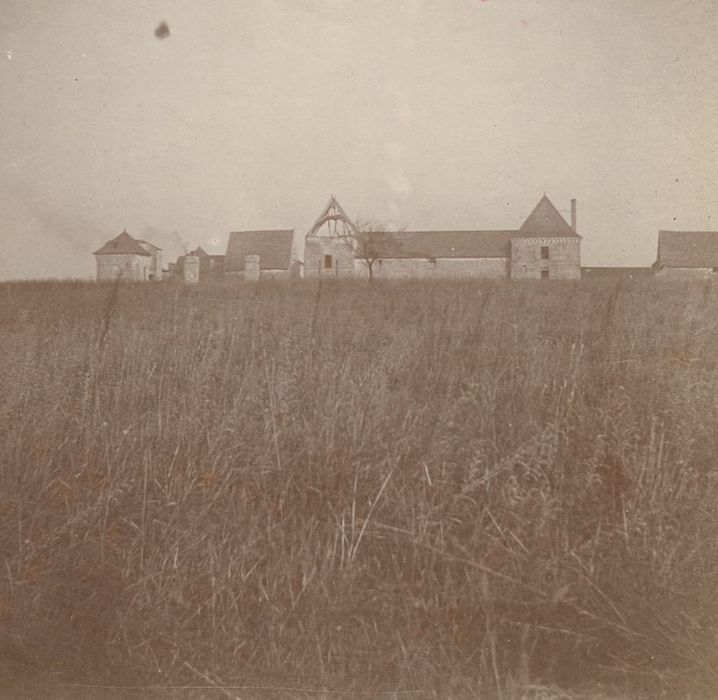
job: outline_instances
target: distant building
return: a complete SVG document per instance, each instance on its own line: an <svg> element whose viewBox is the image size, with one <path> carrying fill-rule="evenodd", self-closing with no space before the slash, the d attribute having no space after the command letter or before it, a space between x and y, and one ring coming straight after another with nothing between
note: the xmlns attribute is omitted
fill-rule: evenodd
<svg viewBox="0 0 718 700"><path fill-rule="evenodd" d="M189 255L193 255L198 257L200 261L200 274L215 273L221 273L223 270L225 258L225 254L208 254L200 245L192 251L190 251Z"/></svg>
<svg viewBox="0 0 718 700"><path fill-rule="evenodd" d="M358 229L332 194L329 201L305 236L303 273L304 277L329 276L356 276L358 268L358 261L356 255Z"/></svg>
<svg viewBox="0 0 718 700"><path fill-rule="evenodd" d="M658 237L657 259L653 266L657 277L670 278L706 278L714 276L718 277L718 231L676 231L660 230Z"/></svg>
<svg viewBox="0 0 718 700"><path fill-rule="evenodd" d="M251 258L255 262L255 256L259 257L259 276L279 278L294 276L299 274L299 264L296 258L294 242L294 229L283 230L236 231L230 233L224 263L224 272L245 277L247 258Z"/></svg>
<svg viewBox="0 0 718 700"><path fill-rule="evenodd" d="M208 254L200 245L186 255L199 257L199 274L203 277L209 274L215 275L223 273L225 255L220 255ZM182 276L184 267L185 255L180 255L175 263L169 263L168 270L170 274Z"/></svg>
<svg viewBox="0 0 718 700"><path fill-rule="evenodd" d="M572 199L571 224L567 223L545 194L519 229L511 230L360 232L333 196L305 238L304 276L343 276L366 275L371 264L372 275L380 278L457 277L533 279L576 279L581 277L580 248L581 239L576 230L576 205Z"/></svg>
<svg viewBox="0 0 718 700"><path fill-rule="evenodd" d="M113 280L120 279L128 281L141 281L160 280L162 276L162 270L161 249L153 244L146 241L134 238L124 230L118 236L105 243L102 247L93 253L96 259L98 280Z"/></svg>

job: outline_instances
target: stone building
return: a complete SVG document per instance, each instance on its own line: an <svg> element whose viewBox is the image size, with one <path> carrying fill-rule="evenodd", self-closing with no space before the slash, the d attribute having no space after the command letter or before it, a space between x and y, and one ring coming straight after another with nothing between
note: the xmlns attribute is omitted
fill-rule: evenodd
<svg viewBox="0 0 718 700"><path fill-rule="evenodd" d="M581 277L580 245L581 237L577 234L576 215L576 200L571 200L571 224L569 225L545 194L519 229L512 234L510 242L510 278L515 279L576 279Z"/></svg>
<svg viewBox="0 0 718 700"><path fill-rule="evenodd" d="M681 231L659 230L657 259L653 266L656 276L662 278L701 278L718 277L718 231Z"/></svg>
<svg viewBox="0 0 718 700"><path fill-rule="evenodd" d="M99 249L94 252L97 268L97 280L108 280L143 281L160 280L162 276L162 268L161 249L153 244L146 241L134 238L124 230L119 235L107 242Z"/></svg>
<svg viewBox="0 0 718 700"><path fill-rule="evenodd" d="M253 278L257 261L258 265L257 273L259 277L282 278L298 275L299 269L294 242L294 230L283 230L239 231L230 232L224 264L224 272L247 277L249 272Z"/></svg>
<svg viewBox="0 0 718 700"><path fill-rule="evenodd" d="M355 276L358 269L357 251L359 231L332 194L328 203L305 236L303 272L305 277L318 276Z"/></svg>
<svg viewBox="0 0 718 700"><path fill-rule="evenodd" d="M571 225L564 219L545 194L518 230L405 231L393 232L359 231L333 196L306 236L304 276L368 276L380 278L454 277L533 279L576 279L581 277L580 244L581 238L576 231L576 202L571 201Z"/></svg>
<svg viewBox="0 0 718 700"><path fill-rule="evenodd" d="M209 254L200 246L186 254L178 257L176 263L169 263L168 268L168 272L179 277L183 276L184 263L187 256L197 257L199 261L199 276L204 277L207 275L216 275L221 274L224 270L224 265L225 255Z"/></svg>

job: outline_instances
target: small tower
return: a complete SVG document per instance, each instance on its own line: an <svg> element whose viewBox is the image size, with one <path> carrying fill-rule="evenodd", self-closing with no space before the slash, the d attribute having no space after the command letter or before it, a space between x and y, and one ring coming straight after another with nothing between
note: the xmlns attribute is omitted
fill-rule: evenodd
<svg viewBox="0 0 718 700"><path fill-rule="evenodd" d="M581 237L576 231L576 201L571 199L571 225L567 222L545 194L519 229L511 238L511 279L542 279L546 280L567 279L578 279L581 275L580 248Z"/></svg>
<svg viewBox="0 0 718 700"><path fill-rule="evenodd" d="M97 265L97 277L99 281L120 279L132 282L145 281L153 278L153 274L157 271L160 249L149 242L134 239L125 229L119 235L108 241L99 249L94 252Z"/></svg>
<svg viewBox="0 0 718 700"><path fill-rule="evenodd" d="M244 279L247 281L251 281L255 282L259 281L260 275L260 255L245 255L244 272Z"/></svg>
<svg viewBox="0 0 718 700"><path fill-rule="evenodd" d="M184 257L182 271L183 272L182 279L185 284L196 284L199 282L200 272L200 258L196 255L189 254Z"/></svg>

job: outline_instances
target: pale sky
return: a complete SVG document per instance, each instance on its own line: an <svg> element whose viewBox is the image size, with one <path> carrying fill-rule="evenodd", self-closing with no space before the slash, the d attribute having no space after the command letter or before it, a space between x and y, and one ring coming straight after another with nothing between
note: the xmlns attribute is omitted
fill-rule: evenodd
<svg viewBox="0 0 718 700"><path fill-rule="evenodd" d="M295 228L303 235L333 193L350 215L413 229L517 228L545 192L564 213L576 196L584 265L648 265L654 260L658 228L718 229L718 5L711 0L137 0L0 0L0 278L93 276L93 250L125 228L136 237L155 236L161 246L173 231L191 248L200 243L210 252L222 252L231 229ZM167 21L171 35L161 41L153 33L160 21Z"/></svg>

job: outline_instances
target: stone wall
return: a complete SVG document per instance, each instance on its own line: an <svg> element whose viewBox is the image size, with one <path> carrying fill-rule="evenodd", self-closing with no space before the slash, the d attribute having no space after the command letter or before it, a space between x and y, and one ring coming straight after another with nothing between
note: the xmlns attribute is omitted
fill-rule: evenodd
<svg viewBox="0 0 718 700"><path fill-rule="evenodd" d="M150 254L152 258L149 268L149 275L151 275L150 279L157 281L161 280L163 275L162 266L162 251L151 244L146 242L139 242L140 246Z"/></svg>
<svg viewBox="0 0 718 700"><path fill-rule="evenodd" d="M355 276L356 272L354 252L348 239L341 237L319 236L309 236L305 239L304 262L304 278L316 278L320 275L327 277L340 277Z"/></svg>
<svg viewBox="0 0 718 700"><path fill-rule="evenodd" d="M262 279L289 279L292 275L291 270L275 270L271 269L267 270L261 270L260 268L259 277Z"/></svg>
<svg viewBox="0 0 718 700"><path fill-rule="evenodd" d="M377 260L373 266L373 277L377 279L428 278L441 278L454 277L503 279L508 276L509 269L508 260L504 258L388 258ZM356 262L357 274L363 277L368 277L368 269L366 263L359 258Z"/></svg>
<svg viewBox="0 0 718 700"><path fill-rule="evenodd" d="M127 281L148 281L152 272L153 257L126 253L122 254L96 255L97 267L97 281L103 281L121 279Z"/></svg>
<svg viewBox="0 0 718 700"><path fill-rule="evenodd" d="M247 281L258 281L260 276L260 255L245 255L244 260L244 279Z"/></svg>
<svg viewBox="0 0 718 700"><path fill-rule="evenodd" d="M656 271L655 277L665 279L674 279L678 280L685 279L703 279L714 278L718 279L718 273L713 272L713 268L709 267L701 268L688 268L664 267Z"/></svg>
<svg viewBox="0 0 718 700"><path fill-rule="evenodd" d="M182 279L185 284L197 284L200 279L200 260L198 256L190 255L186 255L183 260L182 273Z"/></svg>
<svg viewBox="0 0 718 700"><path fill-rule="evenodd" d="M511 278L518 279L541 279L547 273L549 279L577 279L581 277L580 258L580 238L525 238L517 237L511 239ZM548 248L548 259L542 258L542 248Z"/></svg>
<svg viewBox="0 0 718 700"><path fill-rule="evenodd" d="M158 281L162 280L163 276L162 263L162 250L154 250L152 257L151 272L153 280Z"/></svg>

